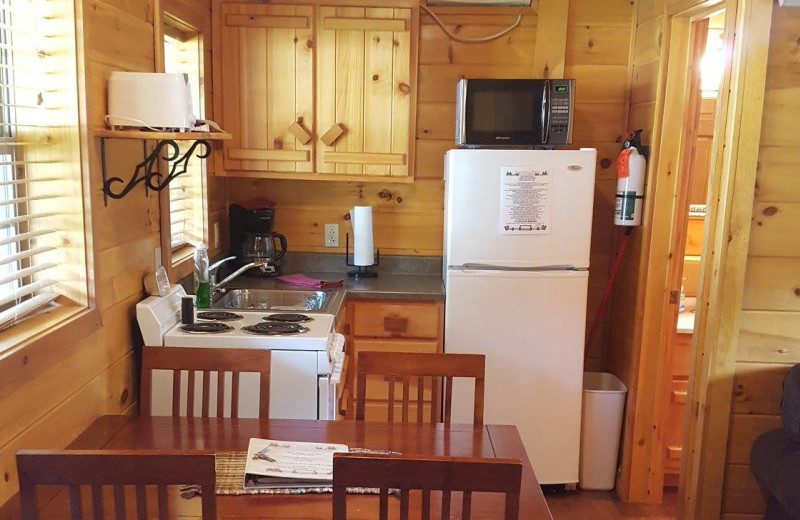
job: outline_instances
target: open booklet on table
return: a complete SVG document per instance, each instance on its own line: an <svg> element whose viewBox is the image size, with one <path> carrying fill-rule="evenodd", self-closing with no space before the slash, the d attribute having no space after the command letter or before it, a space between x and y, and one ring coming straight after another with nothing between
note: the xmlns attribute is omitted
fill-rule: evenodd
<svg viewBox="0 0 800 520"><path fill-rule="evenodd" d="M245 489L264 488L291 488L331 486L333 477L333 453L338 452L348 452L348 446L341 444L287 441L251 438L249 442L243 485Z"/></svg>

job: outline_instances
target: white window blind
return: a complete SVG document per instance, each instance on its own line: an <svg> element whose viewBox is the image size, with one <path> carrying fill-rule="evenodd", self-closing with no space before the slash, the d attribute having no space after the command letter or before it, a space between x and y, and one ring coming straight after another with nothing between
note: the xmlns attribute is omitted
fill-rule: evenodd
<svg viewBox="0 0 800 520"><path fill-rule="evenodd" d="M63 199L74 193L74 179L69 173L77 147L65 137L75 126L65 114L74 114L76 102L74 95L75 71L63 65L74 51L73 20L64 14L73 8L61 0L0 0L0 330L12 325L22 318L42 308L58 296L57 285L61 282L65 234L59 231L61 222L73 221L75 217L67 215ZM71 78L73 84L65 83L65 75Z"/></svg>
<svg viewBox="0 0 800 520"><path fill-rule="evenodd" d="M205 200L204 193L205 161L192 156L187 165L187 171L173 180L169 186L170 210L170 226L171 248L175 250L183 246L204 241L204 208ZM187 34L172 30L175 35L164 35L165 72L182 73L187 75L191 91L193 111L198 117L202 117L201 74L199 37L195 34ZM182 154L194 143L192 141L178 141Z"/></svg>

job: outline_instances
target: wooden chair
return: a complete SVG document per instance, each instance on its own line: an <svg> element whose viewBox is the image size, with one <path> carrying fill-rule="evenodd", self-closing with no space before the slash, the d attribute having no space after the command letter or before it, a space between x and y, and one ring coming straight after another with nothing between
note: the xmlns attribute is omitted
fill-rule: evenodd
<svg viewBox="0 0 800 520"><path fill-rule="evenodd" d="M24 450L16 453L18 469L22 520L34 520L38 519L37 486L63 485L69 488L70 515L72 520L82 520L81 485L90 487L92 518L98 519L105 518L103 486L113 486L113 492L106 490L106 499L112 498L113 512L107 513L117 520L126 520L126 510L133 509L133 504L126 505L125 486L135 486L135 508L138 514L137 518L152 518L148 513L146 486L157 485L157 503L149 506L159 512L157 518L169 519L167 486L194 484L201 485L202 520L216 520L215 459L214 454L203 454L168 451L127 450L123 451L97 450L69 450L61 451L39 450Z"/></svg>
<svg viewBox="0 0 800 520"><path fill-rule="evenodd" d="M152 370L172 370L172 416L179 416L181 405L181 388L184 370L188 372L186 415L194 418L195 388L195 376L197 371L202 373L202 417L209 417L210 374L217 372L216 416L222 417L224 406L224 372L232 372L231 417L237 418L239 407L239 375L244 372L260 373L259 404L259 417L269 418L269 399L271 354L269 350L253 349L144 346L143 350L140 399L140 414L151 416Z"/></svg>
<svg viewBox="0 0 800 520"><path fill-rule="evenodd" d="M359 351L357 359L356 420L365 420L366 408L366 384L368 375L384 376L388 382L388 422L394 422L395 394L395 383L398 378L402 385L402 422L409 422L410 383L415 382L417 387L416 404L416 422L420 423L424 422L424 397L425 379L430 378L432 401L430 419L431 423L439 422L438 407L433 405L438 399L441 378L444 378L444 406L443 421L448 425L451 421L452 389L454 377L475 378L473 424L478 426L483 424L485 365L485 355L471 354L421 353L379 352Z"/></svg>
<svg viewBox="0 0 800 520"><path fill-rule="evenodd" d="M451 491L462 492L461 518L467 520L471 518L471 493L480 492L505 493L505 509L502 517L506 520L518 520L522 465L518 459L481 459L438 457L408 457L393 455L378 455L343 453L335 453L333 464L333 520L347 520L347 487L379 488L380 519L388 519L388 493L390 489L400 491L400 520L409 520L409 498L411 490L421 490L421 514L412 517L431 518L431 491L441 490L441 515L437 518L450 519Z"/></svg>

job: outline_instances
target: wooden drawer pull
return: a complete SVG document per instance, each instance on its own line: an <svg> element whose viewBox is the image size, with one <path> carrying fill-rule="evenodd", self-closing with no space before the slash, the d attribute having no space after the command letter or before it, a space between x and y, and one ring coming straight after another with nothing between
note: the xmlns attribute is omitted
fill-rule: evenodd
<svg viewBox="0 0 800 520"><path fill-rule="evenodd" d="M327 132L321 136L320 140L327 146L333 146L338 139L344 134L345 130L342 125L337 123L332 126Z"/></svg>
<svg viewBox="0 0 800 520"><path fill-rule="evenodd" d="M673 393L673 402L678 403L686 403L687 401L687 391L683 391L673 390L672 395Z"/></svg>
<svg viewBox="0 0 800 520"><path fill-rule="evenodd" d="M408 328L408 318L404 317L394 316L388 316L384 318L384 331L392 333L405 333Z"/></svg>
<svg viewBox="0 0 800 520"><path fill-rule="evenodd" d="M306 145L310 141L312 137L310 133L298 122L294 122L290 126L288 130L301 144Z"/></svg>

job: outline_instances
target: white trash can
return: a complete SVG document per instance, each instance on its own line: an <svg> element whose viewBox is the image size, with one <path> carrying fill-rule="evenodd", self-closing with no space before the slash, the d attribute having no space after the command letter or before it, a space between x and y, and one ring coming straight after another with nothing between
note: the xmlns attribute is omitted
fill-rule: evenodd
<svg viewBox="0 0 800 520"><path fill-rule="evenodd" d="M612 490L615 485L620 438L627 387L616 377L610 373L585 372L583 380L583 393L579 483L580 489L595 490Z"/></svg>

